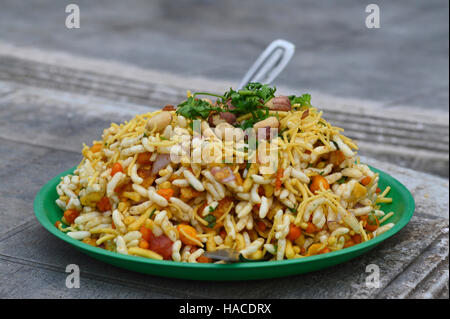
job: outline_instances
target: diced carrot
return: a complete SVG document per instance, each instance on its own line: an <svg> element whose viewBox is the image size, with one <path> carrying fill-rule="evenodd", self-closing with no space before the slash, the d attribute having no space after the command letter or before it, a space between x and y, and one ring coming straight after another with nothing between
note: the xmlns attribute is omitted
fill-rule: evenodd
<svg viewBox="0 0 450 319"><path fill-rule="evenodd" d="M177 228L179 232L180 241L186 245L190 245L194 246L199 244L189 238L190 237L197 239L197 233L196 229L189 225L183 224L178 224Z"/></svg>
<svg viewBox="0 0 450 319"><path fill-rule="evenodd" d="M290 224L290 229L288 234L287 239L293 242L294 241L298 238L300 237L301 233L301 228L297 226L293 225L295 224Z"/></svg>
<svg viewBox="0 0 450 319"><path fill-rule="evenodd" d="M345 156L343 152L339 150L331 152L330 153L330 164L331 162L334 166L338 166L345 160Z"/></svg>
<svg viewBox="0 0 450 319"><path fill-rule="evenodd" d="M259 230L264 231L266 230L266 225L263 221L259 220L256 224Z"/></svg>
<svg viewBox="0 0 450 319"><path fill-rule="evenodd" d="M209 258L202 255L203 256L198 257L196 261L199 263L211 263L212 261L213 260Z"/></svg>
<svg viewBox="0 0 450 319"><path fill-rule="evenodd" d="M310 222L308 222L308 225L306 229L304 230L308 233L312 233L316 231L316 228L314 224Z"/></svg>
<svg viewBox="0 0 450 319"><path fill-rule="evenodd" d="M114 176L116 173L121 172L123 173L123 168L121 164L119 163L114 163L114 164L111 171L111 176Z"/></svg>
<svg viewBox="0 0 450 319"><path fill-rule="evenodd" d="M372 178L368 176L364 178L360 181L361 184L365 186L369 185L372 179L370 179Z"/></svg>
<svg viewBox="0 0 450 319"><path fill-rule="evenodd" d="M319 254L323 254L331 252L331 250L327 247L323 248L323 249L319 251Z"/></svg>
<svg viewBox="0 0 450 319"><path fill-rule="evenodd" d="M282 178L284 174L284 169L282 168L278 168L276 175L275 188L277 190L281 189L282 182Z"/></svg>
<svg viewBox="0 0 450 319"><path fill-rule="evenodd" d="M167 200L169 201L172 196L173 198L174 190L170 188L165 188L167 189L161 189L157 190L157 194L161 195L163 197Z"/></svg>
<svg viewBox="0 0 450 319"><path fill-rule="evenodd" d="M60 224L61 226L61 221L56 221L54 225L55 225L55 227L59 228Z"/></svg>
<svg viewBox="0 0 450 319"><path fill-rule="evenodd" d="M100 151L102 148L102 144L95 144L90 148L91 152L95 153Z"/></svg>
<svg viewBox="0 0 450 319"><path fill-rule="evenodd" d="M322 176L320 175L316 175L312 177L312 181L310 185L310 190L314 193L315 193L321 189L321 185L326 190L330 188L328 181Z"/></svg>
<svg viewBox="0 0 450 319"><path fill-rule="evenodd" d="M142 234L142 238L147 241L147 242L151 240L152 236L152 231L146 227L145 226L141 226L140 229L140 233Z"/></svg>
<svg viewBox="0 0 450 319"><path fill-rule="evenodd" d="M152 155L152 153L148 152L142 152L144 153L139 153L137 157L136 163L137 163L141 165L149 164L150 163L150 159Z"/></svg>
<svg viewBox="0 0 450 319"><path fill-rule="evenodd" d="M149 247L150 246L148 241L144 239L141 239L139 243L139 247L144 249L148 249Z"/></svg>
<svg viewBox="0 0 450 319"><path fill-rule="evenodd" d="M116 227L114 221L111 222L111 227L112 229L116 229Z"/></svg>
<svg viewBox="0 0 450 319"><path fill-rule="evenodd" d="M64 218L68 224L72 224L77 217L78 217L80 213L75 210L66 210L64 213Z"/></svg>
<svg viewBox="0 0 450 319"><path fill-rule="evenodd" d="M109 200L106 196L103 197L99 200L96 205L98 210L101 212L105 212L106 211L111 210L111 204Z"/></svg>

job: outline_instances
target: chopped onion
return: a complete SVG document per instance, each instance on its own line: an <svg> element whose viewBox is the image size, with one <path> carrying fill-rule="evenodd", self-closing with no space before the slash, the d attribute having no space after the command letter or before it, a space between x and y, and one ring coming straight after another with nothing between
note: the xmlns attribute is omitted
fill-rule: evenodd
<svg viewBox="0 0 450 319"><path fill-rule="evenodd" d="M154 175L156 175L159 171L167 166L170 162L170 154L158 154L158 155L155 161L152 166L151 174Z"/></svg>

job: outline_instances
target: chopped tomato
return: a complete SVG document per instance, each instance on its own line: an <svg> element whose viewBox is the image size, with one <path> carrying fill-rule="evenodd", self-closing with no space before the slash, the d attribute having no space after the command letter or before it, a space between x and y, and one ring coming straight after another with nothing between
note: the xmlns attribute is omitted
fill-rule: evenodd
<svg viewBox="0 0 450 319"><path fill-rule="evenodd" d="M142 152L144 153L139 153L137 157L136 163L137 163L141 165L149 164L150 163L150 159L152 155L152 153L148 152Z"/></svg>
<svg viewBox="0 0 450 319"><path fill-rule="evenodd" d="M372 179L370 179L372 178L368 176L364 178L360 181L361 184L365 186L369 185Z"/></svg>
<svg viewBox="0 0 450 319"><path fill-rule="evenodd" d="M381 189L378 187L377 186L376 192L377 194L381 193Z"/></svg>
<svg viewBox="0 0 450 319"><path fill-rule="evenodd" d="M312 177L312 181L310 185L310 190L314 193L321 189L321 185L326 190L330 188L328 181L322 176L320 175L316 175Z"/></svg>
<svg viewBox="0 0 450 319"><path fill-rule="evenodd" d="M105 212L106 211L111 210L111 204L109 200L106 196L103 197L99 200L96 205L98 210L101 212Z"/></svg>
<svg viewBox="0 0 450 319"><path fill-rule="evenodd" d="M77 217L78 217L80 213L75 210L66 210L64 213L64 218L68 224L72 224Z"/></svg>
<svg viewBox="0 0 450 319"><path fill-rule="evenodd" d="M165 260L169 260L171 258L172 252L172 247L173 243L170 239L170 238L165 235L164 234L157 237L154 236L152 232L151 233L150 232L151 238L149 242L149 249L161 255Z"/></svg>
<svg viewBox="0 0 450 319"><path fill-rule="evenodd" d="M114 164L111 171L111 176L113 176L117 173L119 172L123 173L123 168L121 164L119 163L114 163Z"/></svg>
<svg viewBox="0 0 450 319"><path fill-rule="evenodd" d="M301 234L301 230L300 227L295 226L294 224L290 224L290 229L288 234L287 239L293 242L294 241L298 238L299 238Z"/></svg>
<svg viewBox="0 0 450 319"><path fill-rule="evenodd" d="M316 231L316 228L314 224L310 222L308 222L308 225L305 231L308 233L312 233Z"/></svg>
<svg viewBox="0 0 450 319"><path fill-rule="evenodd" d="M161 189L157 190L157 194L161 195L163 197L167 200L169 201L172 196L173 198L174 192L174 190L170 188L165 188L167 189Z"/></svg>
<svg viewBox="0 0 450 319"><path fill-rule="evenodd" d="M227 233L225 229L221 229L219 233L219 234L223 240L224 239L225 239L227 235Z"/></svg>
<svg viewBox="0 0 450 319"><path fill-rule="evenodd" d="M362 240L361 235L357 234L356 233L353 237L352 235L352 240L357 244L361 243Z"/></svg>

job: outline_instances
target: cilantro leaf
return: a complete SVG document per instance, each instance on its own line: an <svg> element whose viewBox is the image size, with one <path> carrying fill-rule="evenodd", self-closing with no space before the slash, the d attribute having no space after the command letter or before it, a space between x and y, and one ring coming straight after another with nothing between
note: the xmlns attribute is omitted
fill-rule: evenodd
<svg viewBox="0 0 450 319"><path fill-rule="evenodd" d="M289 98L292 104L299 104L300 106L304 106L311 107L311 95L309 94L304 94L300 96L290 95Z"/></svg>
<svg viewBox="0 0 450 319"><path fill-rule="evenodd" d="M188 119L192 119L200 117L205 119L209 116L210 112L215 110L209 102L199 99L197 99L192 96L185 101L177 106L176 113Z"/></svg>
<svg viewBox="0 0 450 319"><path fill-rule="evenodd" d="M216 224L216 217L214 215L210 214L208 215L203 219L208 222L208 223L207 227L209 228L213 228Z"/></svg>

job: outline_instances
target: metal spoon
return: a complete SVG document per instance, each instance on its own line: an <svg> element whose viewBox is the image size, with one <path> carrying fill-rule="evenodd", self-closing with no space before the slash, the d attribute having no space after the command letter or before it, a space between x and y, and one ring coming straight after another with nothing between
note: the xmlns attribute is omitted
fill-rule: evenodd
<svg viewBox="0 0 450 319"><path fill-rule="evenodd" d="M241 89L249 82L259 82L265 84L270 84L281 72L285 68L295 52L295 45L288 41L281 39L277 39L270 44L257 59L244 76L238 88Z"/></svg>
<svg viewBox="0 0 450 319"><path fill-rule="evenodd" d="M223 248L225 249L220 249L213 252L205 252L202 254L206 257L216 260L224 261L228 263L239 262L255 262L267 260L271 257L267 258L263 257L263 258L255 260L253 259L249 259L243 256L242 254L235 250L230 248Z"/></svg>
<svg viewBox="0 0 450 319"><path fill-rule="evenodd" d="M295 52L295 45L292 43L282 39L278 39L269 44L269 45L262 53L246 73L241 82L238 89L242 89L248 82L258 82L266 84L270 84L281 72L285 68ZM204 256L215 260L219 260L227 262L249 262L266 260L264 258L257 260L247 259L237 251L230 248L213 251L215 252L205 252Z"/></svg>

